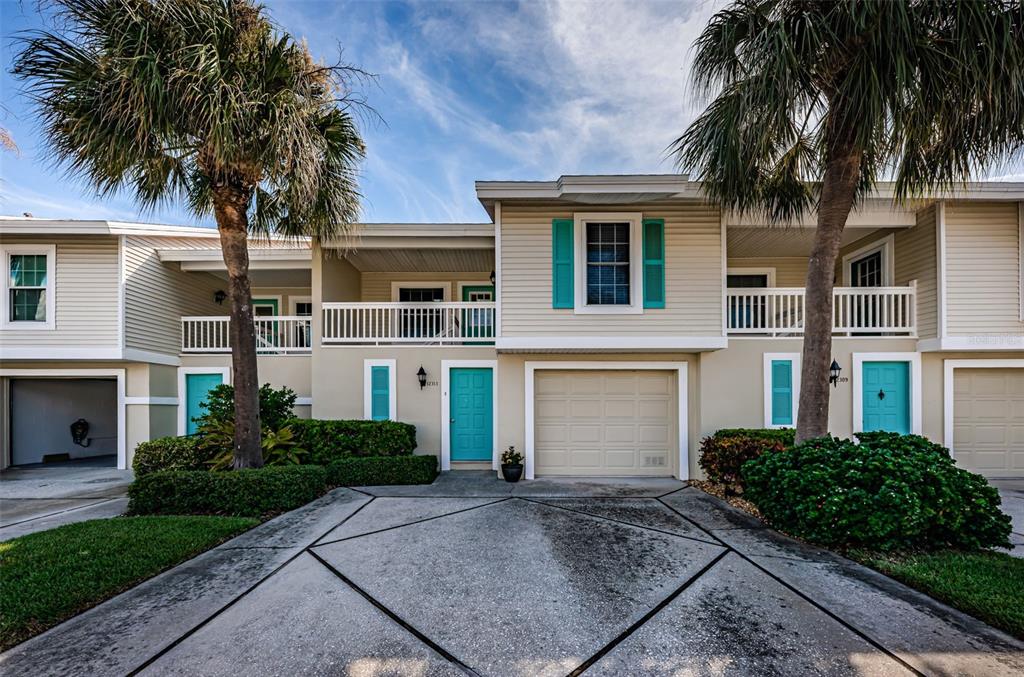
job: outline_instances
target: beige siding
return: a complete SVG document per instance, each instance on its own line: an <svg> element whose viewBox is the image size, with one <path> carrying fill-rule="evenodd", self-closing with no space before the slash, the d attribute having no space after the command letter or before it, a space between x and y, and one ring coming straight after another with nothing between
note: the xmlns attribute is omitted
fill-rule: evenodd
<svg viewBox="0 0 1024 677"><path fill-rule="evenodd" d="M426 282L433 286L447 286L450 300L455 301L460 301L458 282L489 285L490 271L482 272L366 272L362 273L362 302L392 302L392 282L396 281L406 283Z"/></svg>
<svg viewBox="0 0 1024 677"><path fill-rule="evenodd" d="M213 296L215 291L226 288L226 281L204 272L182 272L176 263L160 263L155 249L207 249L217 244L215 240L196 238L161 238L129 236L125 238L126 316L125 347L168 354L179 354L181 344L180 317L185 316L228 316L228 306L214 303Z"/></svg>
<svg viewBox="0 0 1024 677"><path fill-rule="evenodd" d="M996 334L1024 335L1024 324L1020 319L1021 285L1018 203L1014 202L951 202L946 204L946 285L947 333L952 336Z"/></svg>
<svg viewBox="0 0 1024 677"><path fill-rule="evenodd" d="M929 207L917 213L917 226L909 229L894 230L894 261L895 285L902 286L909 285L911 281L916 281L917 289L917 320L918 334L920 338L933 338L937 336L937 265L935 219L935 207Z"/></svg>
<svg viewBox="0 0 1024 677"><path fill-rule="evenodd" d="M502 205L501 242L502 272L501 291L502 335L507 337L556 335L573 336L716 336L722 334L722 254L719 210L715 205L679 201L631 206L536 204L507 203ZM573 309L552 309L552 218L572 218L574 212L598 212L642 212L645 218L664 218L666 245L666 307L662 309L645 309L643 314L615 315L575 314Z"/></svg>
<svg viewBox="0 0 1024 677"><path fill-rule="evenodd" d="M775 287L788 287L803 288L806 282L807 258L799 257L773 258L737 258L729 257L728 262L729 270L741 268L755 268L760 269L771 268L775 270Z"/></svg>
<svg viewBox="0 0 1024 677"><path fill-rule="evenodd" d="M3 244L56 245L54 296L49 302L55 303L55 330L0 330L0 343L9 348L101 347L116 349L120 346L119 321L119 245L117 237L98 236L18 237L4 237Z"/></svg>

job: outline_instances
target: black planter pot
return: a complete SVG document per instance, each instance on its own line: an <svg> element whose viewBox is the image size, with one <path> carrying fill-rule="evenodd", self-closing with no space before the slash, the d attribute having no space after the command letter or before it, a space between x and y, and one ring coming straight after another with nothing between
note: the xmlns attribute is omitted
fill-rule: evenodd
<svg viewBox="0 0 1024 677"><path fill-rule="evenodd" d="M522 477L524 466L521 464L502 464L501 467L502 474L505 481L513 483L519 481Z"/></svg>

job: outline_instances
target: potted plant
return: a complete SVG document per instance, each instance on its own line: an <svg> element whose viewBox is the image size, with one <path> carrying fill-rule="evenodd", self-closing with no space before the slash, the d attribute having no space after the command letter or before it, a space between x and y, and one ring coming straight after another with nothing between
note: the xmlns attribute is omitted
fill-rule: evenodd
<svg viewBox="0 0 1024 677"><path fill-rule="evenodd" d="M523 464L523 456L515 450L514 446L510 446L501 456L501 470L503 478L508 482L516 482L520 480L522 476L524 467Z"/></svg>

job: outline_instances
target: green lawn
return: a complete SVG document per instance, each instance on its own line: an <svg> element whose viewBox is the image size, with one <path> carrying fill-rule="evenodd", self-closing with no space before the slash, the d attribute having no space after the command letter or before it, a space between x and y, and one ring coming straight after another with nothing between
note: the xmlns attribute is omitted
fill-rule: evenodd
<svg viewBox="0 0 1024 677"><path fill-rule="evenodd" d="M999 552L966 553L955 551L899 555L859 552L848 553L852 558L935 598L978 618L1019 638L1024 639L1024 560Z"/></svg>
<svg viewBox="0 0 1024 677"><path fill-rule="evenodd" d="M258 519L203 516L143 516L93 520L26 535L0 544L0 650L4 650L149 578L259 523Z"/></svg>

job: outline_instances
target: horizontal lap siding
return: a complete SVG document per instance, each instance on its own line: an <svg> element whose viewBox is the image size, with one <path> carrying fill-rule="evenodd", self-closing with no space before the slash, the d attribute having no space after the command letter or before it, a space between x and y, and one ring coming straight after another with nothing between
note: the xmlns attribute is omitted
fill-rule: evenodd
<svg viewBox="0 0 1024 677"><path fill-rule="evenodd" d="M177 263L160 263L155 249L207 249L219 246L216 239L194 238L162 238L127 236L125 244L126 309L126 347L174 355L181 351L181 316L227 316L229 312L228 300L218 306L212 298L216 290L228 290L226 281L204 272L182 272Z"/></svg>
<svg viewBox="0 0 1024 677"><path fill-rule="evenodd" d="M0 342L6 347L119 347L119 246L117 237L89 236L60 236L55 238L23 237L4 237L3 244L56 245L54 299L47 300L55 303L55 330L3 330L0 334Z"/></svg>
<svg viewBox="0 0 1024 677"><path fill-rule="evenodd" d="M1024 334L1024 325L1020 318L1020 253L1017 202L951 202L946 204L946 278L947 331L951 335Z"/></svg>
<svg viewBox="0 0 1024 677"><path fill-rule="evenodd" d="M501 227L502 286L501 291L502 336L704 336L721 334L722 249L719 211L715 205L681 202L621 206L502 203ZM573 309L552 309L552 258L551 225L554 218L573 218L574 212L610 212L641 212L644 218L661 218L665 220L666 268L665 272L666 304L664 309L645 309L641 315L575 315Z"/></svg>
<svg viewBox="0 0 1024 677"><path fill-rule="evenodd" d="M801 288L805 287L808 258L798 257L772 258L730 258L728 260L728 268L775 268L775 287Z"/></svg>
<svg viewBox="0 0 1024 677"><path fill-rule="evenodd" d="M366 302L392 302L392 282L426 282L433 286L448 286L451 295L449 300L460 301L458 286L459 282L479 283L489 285L491 270L474 272L365 272L361 274L362 284L362 294L361 301Z"/></svg>
<svg viewBox="0 0 1024 677"><path fill-rule="evenodd" d="M895 285L904 286L915 280L917 285L917 320L918 334L920 338L934 338L937 334L937 265L935 221L935 207L930 207L917 212L917 224L914 228L894 230L894 261Z"/></svg>

